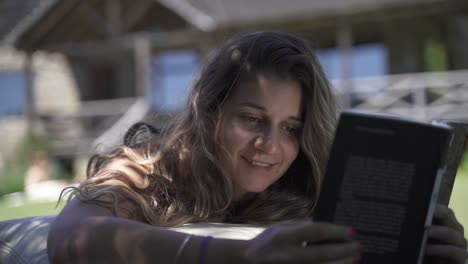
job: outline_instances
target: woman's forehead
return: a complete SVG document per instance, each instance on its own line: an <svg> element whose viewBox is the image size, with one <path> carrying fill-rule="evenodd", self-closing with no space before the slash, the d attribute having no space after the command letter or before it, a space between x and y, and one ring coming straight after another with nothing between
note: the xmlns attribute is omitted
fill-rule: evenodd
<svg viewBox="0 0 468 264"><path fill-rule="evenodd" d="M232 92L227 101L227 106L232 106L244 104L256 105L265 108L284 108L284 110L295 114L301 112L302 94L302 89L300 83L296 81L282 79L269 75L258 74L255 79L245 82L241 82Z"/></svg>

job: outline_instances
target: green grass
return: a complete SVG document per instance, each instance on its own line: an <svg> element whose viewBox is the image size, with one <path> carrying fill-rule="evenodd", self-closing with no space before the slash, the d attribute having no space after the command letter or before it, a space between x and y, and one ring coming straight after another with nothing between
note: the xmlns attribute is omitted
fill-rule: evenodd
<svg viewBox="0 0 468 264"><path fill-rule="evenodd" d="M0 200L0 221L5 220L25 217L36 216L54 215L58 214L63 206L63 203L56 208L56 202L27 202L21 205L15 206L11 206L11 203L4 200Z"/></svg>
<svg viewBox="0 0 468 264"><path fill-rule="evenodd" d="M465 237L468 237L468 174L461 175L459 174L456 179L452 193L451 199L449 205L454 211L458 219L462 224L465 228Z"/></svg>

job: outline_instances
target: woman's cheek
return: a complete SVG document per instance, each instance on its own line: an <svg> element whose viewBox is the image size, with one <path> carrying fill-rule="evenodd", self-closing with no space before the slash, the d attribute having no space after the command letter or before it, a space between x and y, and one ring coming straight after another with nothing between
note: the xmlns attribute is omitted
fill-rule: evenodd
<svg viewBox="0 0 468 264"><path fill-rule="evenodd" d="M285 154L288 160L288 163L292 163L296 159L298 154L299 154L299 148L300 148L298 139L289 137L284 140L283 147L284 145L283 149L285 150Z"/></svg>
<svg viewBox="0 0 468 264"><path fill-rule="evenodd" d="M242 146L246 142L252 137L252 132L250 131L240 124L234 122L229 125L225 127L225 136L224 138L225 142L224 142L228 147L230 149Z"/></svg>

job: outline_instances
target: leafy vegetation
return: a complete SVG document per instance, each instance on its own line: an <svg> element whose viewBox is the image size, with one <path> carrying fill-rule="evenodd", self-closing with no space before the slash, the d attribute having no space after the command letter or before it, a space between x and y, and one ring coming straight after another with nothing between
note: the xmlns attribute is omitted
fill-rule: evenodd
<svg viewBox="0 0 468 264"><path fill-rule="evenodd" d="M24 190L24 179L26 172L35 156L39 153L47 153L50 146L49 142L45 137L30 136L26 136L18 145L11 156L5 159L3 168L0 171L0 196L10 193L19 192Z"/></svg>

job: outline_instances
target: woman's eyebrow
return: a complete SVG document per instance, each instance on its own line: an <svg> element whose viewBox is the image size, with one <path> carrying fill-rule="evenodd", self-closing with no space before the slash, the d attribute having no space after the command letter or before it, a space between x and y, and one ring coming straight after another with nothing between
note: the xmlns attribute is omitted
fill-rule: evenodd
<svg viewBox="0 0 468 264"><path fill-rule="evenodd" d="M264 107L250 102L241 102L243 103L238 103L237 106L244 106L254 108L265 112L268 110Z"/></svg>
<svg viewBox="0 0 468 264"><path fill-rule="evenodd" d="M289 116L288 118L297 122L302 123L303 119L302 121L302 118L295 116Z"/></svg>
<svg viewBox="0 0 468 264"><path fill-rule="evenodd" d="M265 112L267 112L267 109L265 107L258 105L254 103L248 102L241 102L243 103L238 103L237 106L243 106L257 109L258 110ZM287 118L297 122L301 122L301 124L303 120L300 117L292 115Z"/></svg>

